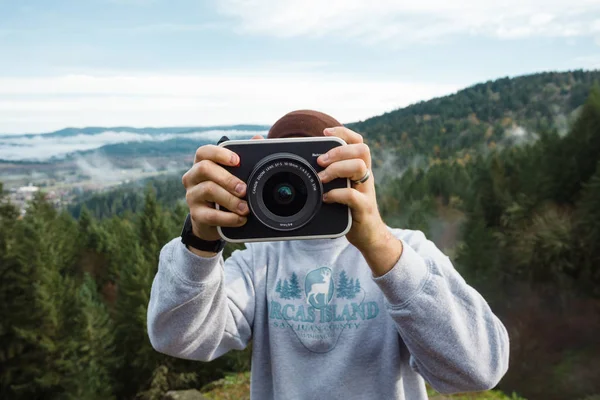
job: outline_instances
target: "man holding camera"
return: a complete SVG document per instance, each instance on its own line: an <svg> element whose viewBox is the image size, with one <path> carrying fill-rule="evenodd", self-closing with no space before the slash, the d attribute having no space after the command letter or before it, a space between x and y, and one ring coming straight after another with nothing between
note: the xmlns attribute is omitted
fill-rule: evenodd
<svg viewBox="0 0 600 400"><path fill-rule="evenodd" d="M253 339L251 382L251 398L256 399L426 399L425 381L442 393L488 390L495 386L508 368L509 341L506 329L479 294L462 279L446 256L420 232L387 227L378 213L370 152L362 137L326 114L304 110L287 114L273 125L266 139L329 136L343 139L348 145L336 147L318 157L319 179L324 185L336 179L348 178L352 185L333 189L323 194L323 203L348 205L353 221L347 235L332 239L290 240L272 242L246 243L246 250L236 251L225 263L220 253L224 245L216 227L239 227L245 224L249 215L246 183L227 171L245 161L226 147L204 146L197 150L194 165L183 177L190 213L182 239L174 239L163 248L148 310L148 329L151 342L156 350L180 358L210 361L233 349L243 350Z"/></svg>

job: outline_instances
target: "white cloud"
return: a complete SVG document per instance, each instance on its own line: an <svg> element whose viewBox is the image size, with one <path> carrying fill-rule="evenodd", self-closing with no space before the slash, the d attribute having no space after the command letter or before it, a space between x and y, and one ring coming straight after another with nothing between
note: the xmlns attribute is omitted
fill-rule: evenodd
<svg viewBox="0 0 600 400"><path fill-rule="evenodd" d="M474 35L508 39L532 37L560 37L589 36L598 31L597 26L600 15L600 0L513 0L493 1L471 0L456 1L438 0L405 1L391 0L324 0L223 0L218 3L219 12L237 19L241 32L280 37L306 36L313 37L328 35L349 39L357 39L366 43L392 41L397 45L446 39L451 35Z"/></svg>
<svg viewBox="0 0 600 400"><path fill-rule="evenodd" d="M20 136L0 137L0 159L9 160L47 160L53 157L62 157L73 152L97 149L105 145L121 143L152 141L163 141L177 138L196 139L201 139L216 142L225 135L231 138L247 138L257 134L265 136L268 132L252 132L236 130L212 130L201 132L194 132L183 134L148 134L129 132L106 131L93 135L83 134L61 137L50 137L43 135L29 137Z"/></svg>
<svg viewBox="0 0 600 400"><path fill-rule="evenodd" d="M188 75L130 75L96 76L86 75L30 78L24 77L0 78L0 133L23 132L44 132L69 126L202 126L220 124L251 123L270 124L290 110L305 108L317 109L329 113L343 122L349 122L373 116L418 101L453 92L463 85L456 85L359 78L350 75L309 72L280 73L276 72L244 73L239 71Z"/></svg>

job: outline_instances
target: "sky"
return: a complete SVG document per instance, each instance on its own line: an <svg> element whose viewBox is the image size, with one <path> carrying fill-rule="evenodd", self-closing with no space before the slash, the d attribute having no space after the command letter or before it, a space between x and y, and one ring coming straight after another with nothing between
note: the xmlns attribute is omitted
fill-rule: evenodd
<svg viewBox="0 0 600 400"><path fill-rule="evenodd" d="M290 110L308 108L325 111L343 122L354 122L419 101L448 94L481 81L551 70L600 69L600 0L468 0L458 1L436 0L302 0L237 0L203 1L181 0L18 0L0 0L0 133L41 133L68 127L101 126L201 126L245 123L270 124Z"/></svg>

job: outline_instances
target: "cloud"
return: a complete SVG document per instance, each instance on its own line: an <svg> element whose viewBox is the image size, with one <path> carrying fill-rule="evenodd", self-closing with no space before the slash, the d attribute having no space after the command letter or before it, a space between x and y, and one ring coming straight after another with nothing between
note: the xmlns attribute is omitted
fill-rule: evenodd
<svg viewBox="0 0 600 400"><path fill-rule="evenodd" d="M593 0L512 0L496 1L466 0L462 1L432 0L409 1L387 0L330 0L325 2L318 0L222 0L217 7L220 12L238 21L240 32L280 37L294 37L298 36L319 37L327 35L370 43L390 41L398 45L423 42L440 41L456 35L484 36L502 39L513 39L535 37L562 37L589 36L597 33L600 14L600 2Z"/></svg>
<svg viewBox="0 0 600 400"><path fill-rule="evenodd" d="M76 157L75 162L78 168L82 173L98 183L112 183L124 180L123 172L119 169L115 168L111 162L106 158L95 154L87 157Z"/></svg>
<svg viewBox="0 0 600 400"><path fill-rule="evenodd" d="M214 131L194 132L183 134L146 134L140 133L107 131L92 135L84 134L62 137L47 137L43 135L22 137L24 136L0 137L0 159L9 160L34 160L43 161L55 157L59 158L73 152L97 149L105 145L120 143L125 143L151 141L163 141L177 138L200 139L216 142L225 135L231 138L248 138L256 134L266 135L267 132L252 132L237 130L212 130Z"/></svg>
<svg viewBox="0 0 600 400"><path fill-rule="evenodd" d="M350 122L366 118L422 100L451 93L460 88L463 84L442 84L360 77L307 70L290 71L273 69L259 72L225 71L191 75L76 75L49 77L0 77L0 133L21 132L42 132L70 126L200 126L242 123L270 124L291 110L305 108L317 109L331 114L343 122Z"/></svg>

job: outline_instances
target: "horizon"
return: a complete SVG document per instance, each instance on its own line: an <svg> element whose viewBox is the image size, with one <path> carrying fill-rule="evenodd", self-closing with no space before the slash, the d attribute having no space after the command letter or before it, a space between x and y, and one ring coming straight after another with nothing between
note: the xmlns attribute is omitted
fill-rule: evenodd
<svg viewBox="0 0 600 400"><path fill-rule="evenodd" d="M175 124L165 125L116 125L108 126L92 125L70 126L64 126L60 128L51 130L34 132L4 132L0 131L0 137L27 135L34 136L52 134L65 130L104 129L108 130L121 129L134 129L138 130L151 129L213 129L211 130L227 129L239 126L266 127L270 127L275 121L271 123L249 123L242 121L222 124L213 124L179 125ZM411 107L417 104L441 98L453 96L464 90L478 85L496 81L500 79L514 79L533 75L551 73L567 73L581 70L585 72L591 72L600 71L600 68L592 68L588 69L582 68L577 69L563 70L548 70L535 72L512 76L501 76L483 81L476 82L472 83L467 86L459 88L450 93L440 95L429 98L417 100L409 104L397 107L359 120L347 121L341 122L345 125L364 121L369 119L378 117L384 114Z"/></svg>
<svg viewBox="0 0 600 400"><path fill-rule="evenodd" d="M297 2L292 0L210 1L176 0L92 0L87 2L30 0L19 2L0 0L0 100L0 132L18 133L51 132L70 126L203 126L241 124L270 124L290 110L305 108L322 110L342 121L358 121L500 77L514 77L546 71L593 70L600 68L600 5L586 0L574 0L568 4L557 0L508 0L499 5L471 0L457 4L434 0L406 3L384 0L369 2Z"/></svg>

